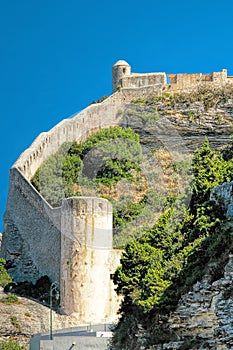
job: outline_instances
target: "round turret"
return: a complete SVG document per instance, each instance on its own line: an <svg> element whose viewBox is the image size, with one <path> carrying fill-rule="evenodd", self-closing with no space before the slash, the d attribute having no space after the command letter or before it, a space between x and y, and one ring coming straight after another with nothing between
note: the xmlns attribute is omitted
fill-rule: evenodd
<svg viewBox="0 0 233 350"><path fill-rule="evenodd" d="M127 62L123 60L120 60L116 62L112 68L112 88L113 92L116 92L120 85L121 87L122 85L122 78L126 77L124 76L129 76L131 73L131 67Z"/></svg>

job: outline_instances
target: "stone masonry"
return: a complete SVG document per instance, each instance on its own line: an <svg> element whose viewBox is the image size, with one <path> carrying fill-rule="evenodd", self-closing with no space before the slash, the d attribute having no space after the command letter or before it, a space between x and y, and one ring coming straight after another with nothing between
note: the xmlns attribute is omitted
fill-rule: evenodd
<svg viewBox="0 0 233 350"><path fill-rule="evenodd" d="M121 251L112 249L112 206L109 201L102 198L86 197L67 198L63 201L61 213L61 230L62 234L61 241L61 294L63 295L61 307L69 314L74 312L79 314L80 320L84 322L88 320L92 321L105 320L110 317L114 318L117 309L119 305L119 301L115 294L112 280L109 275L114 273L114 268L119 265L119 258ZM81 303L76 301L81 299Z"/></svg>
<svg viewBox="0 0 233 350"><path fill-rule="evenodd" d="M146 73L131 73L131 67L124 59L116 62L112 68L112 86L113 94L111 99L127 103L138 98L144 98L151 94L155 94L160 95L166 91L171 93L183 91L189 91L203 85L211 87L218 87L233 83L233 77L227 75L227 70L223 69L219 72L213 72L209 74L198 73L190 74L168 74L164 72Z"/></svg>
<svg viewBox="0 0 233 350"><path fill-rule="evenodd" d="M30 281L34 283L42 276L48 275L51 280L59 282L62 312L69 314L75 313L81 322L111 322L115 320L120 301L114 290L114 286L111 276L120 262L121 251L112 249L112 211L111 204L106 200L93 197L80 197L63 200L62 207L52 208L29 182L38 168L49 155L54 154L63 143L69 141L83 141L89 134L100 129L119 124L122 112L122 105L118 103L92 105L72 118L63 121L48 132L41 134L33 143L19 158L10 170L10 182L6 212L4 216L4 228L1 255L8 261L9 271L15 281Z"/></svg>

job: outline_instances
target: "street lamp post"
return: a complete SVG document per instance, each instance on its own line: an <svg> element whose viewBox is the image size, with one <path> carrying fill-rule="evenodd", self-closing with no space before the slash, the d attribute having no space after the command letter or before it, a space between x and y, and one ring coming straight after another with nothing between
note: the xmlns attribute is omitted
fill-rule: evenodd
<svg viewBox="0 0 233 350"><path fill-rule="evenodd" d="M59 298L59 284L57 282L53 282L50 287L50 340L54 339L53 338L52 327L52 305L53 307L52 302L53 294L55 291L55 296L57 301Z"/></svg>

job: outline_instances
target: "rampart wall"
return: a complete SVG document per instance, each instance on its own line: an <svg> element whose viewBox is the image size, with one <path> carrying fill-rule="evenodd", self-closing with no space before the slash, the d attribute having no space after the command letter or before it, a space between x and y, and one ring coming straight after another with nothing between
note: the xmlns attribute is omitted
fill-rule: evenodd
<svg viewBox="0 0 233 350"><path fill-rule="evenodd" d="M166 84L166 74L164 73L155 73L141 74L131 73L131 75L123 77L121 81L122 88L138 88L160 84Z"/></svg>
<svg viewBox="0 0 233 350"><path fill-rule="evenodd" d="M8 197L7 208L4 217L4 228L1 254L11 265L10 272L16 282L21 281L30 281L35 283L38 278L47 274L52 281L59 280L60 272L60 252L61 248L60 227L60 208L51 208L48 204L40 195L17 168L13 167L10 173L10 183Z"/></svg>
<svg viewBox="0 0 233 350"><path fill-rule="evenodd" d="M168 78L169 78L171 83L170 84L168 88L169 89L174 92L178 90L180 91L190 89L196 88L203 85L211 86L215 87L219 86L223 86L228 83L231 83L231 81L227 76L227 70L224 69L220 72L214 72L210 74L194 73L196 74L168 74Z"/></svg>
<svg viewBox="0 0 233 350"><path fill-rule="evenodd" d="M112 95L106 100L100 104L91 105L70 119L65 119L49 131L40 134L37 138L27 150L23 152L11 169L11 176L7 208L5 216L6 227L3 232L13 231L24 232L25 238L29 235L31 240L33 236L32 231L35 232L34 242L40 237L42 242L46 242L49 222L45 219L46 224L34 228L33 222L37 222L33 215L25 217L26 212L36 211L38 215L46 217L49 211L49 218L53 218L55 210L51 208L30 184L29 182L39 167L47 157L56 152L63 143L75 140L79 142L84 140L89 134L106 127L119 124L122 115L119 111L124 109L123 105L139 98L145 98L149 95L161 95L164 90L175 91L185 90L198 87L202 83L220 85L227 84L233 82L233 78L227 76L227 71L223 70L220 72L214 72L210 74L168 74L172 84L166 84L166 73L132 74L123 78L124 83L124 87ZM49 275L53 279L59 275L59 269L53 267L41 268L36 267L31 277L32 281L36 279L37 274L44 272ZM12 256L19 261L22 254L18 251L16 255L7 253L6 246L10 249L9 246L10 233L7 245L6 243L7 239L3 238L3 248L4 256L10 259ZM26 271L24 262L21 267L19 263L14 275L17 280L24 273L21 271ZM58 243L52 248L57 250L55 257L60 256L60 246ZM54 229L60 231L60 222L57 218ZM42 262L39 263L39 255L35 259L35 266L43 266ZM12 248L12 252L15 248L15 245L12 241ZM15 193L19 193L16 200ZM54 219L51 220L53 226ZM38 200L40 204L38 208ZM58 208L56 211L60 213ZM12 229L8 228L12 225Z"/></svg>
<svg viewBox="0 0 233 350"><path fill-rule="evenodd" d="M70 119L65 119L49 131L41 133L27 150L23 152L13 166L13 168L18 168L25 177L29 180L32 178L36 171L46 158L57 151L60 146L65 142L70 142L74 141L80 142L86 139L86 137L96 131L113 125L117 125L119 121L119 115L116 114L122 106L120 102L112 104L110 99L107 103L91 105Z"/></svg>
<svg viewBox="0 0 233 350"><path fill-rule="evenodd" d="M155 84L157 85L146 86L139 88L124 88L120 89L103 102L104 103L122 103L129 104L134 100L136 100L140 98L146 98L150 95L156 95L158 96L162 94L164 85L160 84Z"/></svg>
<svg viewBox="0 0 233 350"><path fill-rule="evenodd" d="M229 84L233 84L233 77L227 75L227 70L223 69L222 71L208 74L197 73L191 74L177 74L155 73L142 74L138 73L131 73L125 76L120 79L121 84L121 88L110 96L105 102L118 103L122 102L128 104L134 100L147 98L150 95L161 95L165 90L172 93L181 92L188 92L203 86L212 87L214 88L228 85Z"/></svg>
<svg viewBox="0 0 233 350"><path fill-rule="evenodd" d="M61 302L65 313L77 312L83 322L93 322L93 317L98 322L116 315L119 304L110 276L119 264L120 252L112 250L112 215L111 209L106 211L107 200L93 199L95 203L101 201L98 205L99 211L97 216L97 210L91 210L85 218L85 226L81 219L83 214L80 210L78 215L71 203L78 205L84 200L82 196L73 201L65 200L61 208L52 208L29 182L38 168L48 156L55 153L64 142L75 141L83 141L90 134L100 129L119 124L122 115L121 104L109 102L88 107L71 119L64 120L48 132L40 134L30 147L21 155L11 169L9 191L6 211L4 217L4 227L1 256L5 258L10 266L9 270L15 281L30 281L35 283L38 278L47 274L51 280L60 282L61 290ZM100 306L95 308L97 298L93 298L93 293L97 293ZM102 240L105 245L101 248L97 247L95 243ZM66 211L70 213L70 220L64 221ZM103 222L100 230L96 222ZM102 300L100 290L104 287L104 292ZM66 229L70 223L70 230ZM85 309L80 308L85 304ZM70 212L66 206L70 207ZM80 215L78 219L74 217ZM103 228L107 225L108 229ZM80 298L76 299L78 294Z"/></svg>

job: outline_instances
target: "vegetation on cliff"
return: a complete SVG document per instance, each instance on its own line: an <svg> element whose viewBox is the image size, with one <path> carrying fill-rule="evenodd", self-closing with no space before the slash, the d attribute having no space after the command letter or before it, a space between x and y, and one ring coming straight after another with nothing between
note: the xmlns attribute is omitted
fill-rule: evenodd
<svg viewBox="0 0 233 350"><path fill-rule="evenodd" d="M201 149L197 149L193 158L192 167L194 176L192 190L192 198L189 208L186 208L170 205L152 229L144 233L141 239L132 242L127 245L121 261L121 265L115 273L115 281L118 293L124 296L121 308L121 319L116 328L112 344L116 350L123 347L126 349L139 348L140 340L137 333L144 334L143 341L148 337L148 344L154 344L165 340L172 339L172 335L167 334L161 325L169 312L175 308L181 295L189 290L194 283L201 279L208 269L208 265L212 260L217 264L210 276L211 280L219 279L223 273L223 267L232 246L233 240L226 218L221 206L216 207L216 203L209 200L210 192L213 187L223 182L232 180L233 160L228 156L232 148L224 152L224 158L221 153L210 149L207 138ZM160 318L160 327L156 326L157 319Z"/></svg>
<svg viewBox="0 0 233 350"><path fill-rule="evenodd" d="M68 143L63 144L57 153L48 158L37 171L31 182L37 189L52 206L60 206L63 198L82 194L85 195L85 189L87 193L95 189L101 190L101 184L109 187L121 179L126 178L132 181L136 181L140 168L142 153L138 135L130 128L113 127L108 129L104 129L88 137L84 143L77 144L76 142Z"/></svg>
<svg viewBox="0 0 233 350"><path fill-rule="evenodd" d="M136 237L144 231L149 225L149 221L154 220L154 213L156 209L162 207L166 200L166 196L159 196L159 181L157 181L157 188L152 189L148 187L148 183L145 172L143 161L145 162L139 135L130 128L123 128L118 126L99 131L88 137L85 142L78 144L75 142L63 144L57 153L48 158L37 171L31 182L36 188L53 207L60 206L63 198L74 196L101 196L111 201L113 205L113 215L115 246L123 248L130 238ZM127 226L132 222L133 229L129 230ZM149 156L154 157L154 151L149 151Z"/></svg>
<svg viewBox="0 0 233 350"><path fill-rule="evenodd" d="M162 102L166 104L166 105L170 105L173 109L176 107L176 104L182 103L186 104L199 103L203 104L205 110L212 108L212 107L216 109L220 105L224 104L233 98L233 89L232 85L227 85L220 87L211 88L207 86L203 85L197 89L187 92L183 92L185 91L174 93L170 93L166 90L161 96L157 96L151 95L144 98L140 98L137 100L132 101L133 104L137 104L143 106L154 106L158 104L158 102Z"/></svg>
<svg viewBox="0 0 233 350"><path fill-rule="evenodd" d="M7 272L5 266L6 262L5 259L1 258L0 259L0 286L4 287L12 281L12 279L8 273Z"/></svg>

